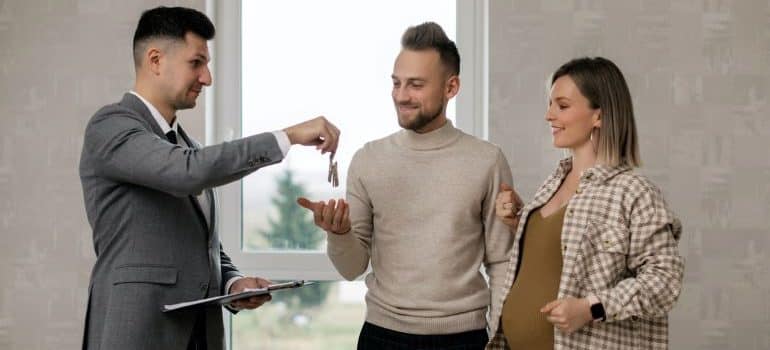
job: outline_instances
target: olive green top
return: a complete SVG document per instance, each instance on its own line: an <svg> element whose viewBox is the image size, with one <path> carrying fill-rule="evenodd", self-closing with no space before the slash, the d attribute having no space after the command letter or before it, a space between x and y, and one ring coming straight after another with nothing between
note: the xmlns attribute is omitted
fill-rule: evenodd
<svg viewBox="0 0 770 350"><path fill-rule="evenodd" d="M544 306L557 298L560 278L562 269L561 234L565 208L563 207L544 219L541 214L540 208L532 211L528 218L522 238L520 268L513 284L505 300L502 313L502 324L503 332L511 349L523 349L534 350L554 348L554 327L539 310Z"/></svg>

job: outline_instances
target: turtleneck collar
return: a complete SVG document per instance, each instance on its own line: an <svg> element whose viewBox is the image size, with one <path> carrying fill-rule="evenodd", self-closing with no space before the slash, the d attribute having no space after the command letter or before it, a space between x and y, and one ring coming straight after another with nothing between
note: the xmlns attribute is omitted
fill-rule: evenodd
<svg viewBox="0 0 770 350"><path fill-rule="evenodd" d="M414 150L430 150L439 149L447 146L456 141L461 136L461 132L453 126L452 121L447 119L446 123L439 128L430 132L421 134L411 130L404 129L400 131L395 139L397 145Z"/></svg>

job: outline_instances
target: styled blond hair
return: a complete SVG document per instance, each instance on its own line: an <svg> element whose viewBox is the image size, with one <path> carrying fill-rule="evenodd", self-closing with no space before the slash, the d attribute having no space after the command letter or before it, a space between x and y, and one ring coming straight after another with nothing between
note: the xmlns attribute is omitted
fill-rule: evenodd
<svg viewBox="0 0 770 350"><path fill-rule="evenodd" d="M460 58L458 50L454 42L450 40L442 28L436 22L426 22L419 25L410 27L403 33L401 40L402 48L417 51L432 49L438 52L442 63L451 75L459 75L460 71Z"/></svg>

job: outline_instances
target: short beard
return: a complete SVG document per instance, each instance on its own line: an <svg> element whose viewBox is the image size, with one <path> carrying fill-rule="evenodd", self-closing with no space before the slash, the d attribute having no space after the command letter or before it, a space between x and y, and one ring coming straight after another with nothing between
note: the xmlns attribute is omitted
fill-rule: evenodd
<svg viewBox="0 0 770 350"><path fill-rule="evenodd" d="M436 119L443 112L443 107L439 107L434 113L427 114L419 113L416 117L412 122L405 125L401 124L402 128L410 130L417 132Z"/></svg>

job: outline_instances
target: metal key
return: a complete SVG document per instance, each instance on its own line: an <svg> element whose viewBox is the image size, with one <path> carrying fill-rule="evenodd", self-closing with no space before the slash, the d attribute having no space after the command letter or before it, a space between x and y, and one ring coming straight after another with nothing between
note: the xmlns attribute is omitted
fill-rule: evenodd
<svg viewBox="0 0 770 350"><path fill-rule="evenodd" d="M333 160L335 154L331 152L329 159L329 166L327 178L327 182L331 183L333 187L338 187L339 185L339 181L337 169L337 162Z"/></svg>

